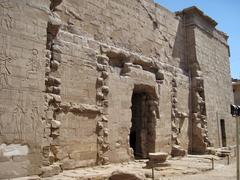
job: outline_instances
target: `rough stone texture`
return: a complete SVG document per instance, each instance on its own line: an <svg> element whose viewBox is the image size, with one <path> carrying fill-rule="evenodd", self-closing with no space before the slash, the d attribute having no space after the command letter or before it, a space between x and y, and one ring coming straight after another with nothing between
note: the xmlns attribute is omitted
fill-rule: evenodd
<svg viewBox="0 0 240 180"><path fill-rule="evenodd" d="M230 114L229 104L233 103L233 97L231 93L231 83L229 61L229 48L227 44L227 35L215 29L217 23L200 11L196 11L196 8L184 9L185 17L185 23L187 34L187 41L186 45L190 50L187 56L191 71L191 97L192 101L191 106L191 116L192 130L190 133L191 139L191 143L190 151L200 153L204 153L207 146L223 146L221 135L220 122L222 118L225 122L225 128L227 139L230 143L233 141L233 133L230 133L234 127L234 121Z"/></svg>
<svg viewBox="0 0 240 180"><path fill-rule="evenodd" d="M0 162L0 178L6 178L22 176L40 173L40 167L42 163L41 159L42 155L41 151L41 147L45 140L43 137L45 123L44 114L44 92L45 88L44 84L46 43L46 32L50 2L47 0L40 1L36 0L30 1L25 0L21 1L15 0L5 0L0 2L0 89L0 144L15 145L24 145L28 147L29 151L15 158L15 155L11 156L8 161ZM5 155L0 153L0 157L4 159Z"/></svg>
<svg viewBox="0 0 240 180"><path fill-rule="evenodd" d="M7 178L32 175L50 176L66 169L128 161L135 157L148 158L148 153L162 151L170 153L174 156L184 155L187 150L193 153L205 153L208 146L223 146L219 120L224 118L227 145L231 145L234 141L233 129L234 123L229 112L229 104L233 102L233 98L229 68L227 36L215 28L216 22L205 15L195 7L189 8L175 14L149 0L127 0L123 1L115 0L33 0L5 0L0 2L0 137L0 177ZM5 145L16 147L23 146L29 149L23 153L5 154Z"/></svg>
<svg viewBox="0 0 240 180"><path fill-rule="evenodd" d="M153 162L160 163L162 163L166 161L168 156L168 153L160 152L156 153L149 153L149 160Z"/></svg>
<svg viewBox="0 0 240 180"><path fill-rule="evenodd" d="M109 176L109 180L123 180L121 179L130 180L144 180L145 178L145 176L141 174L139 174L141 175L132 173L120 171L114 171L110 177Z"/></svg>

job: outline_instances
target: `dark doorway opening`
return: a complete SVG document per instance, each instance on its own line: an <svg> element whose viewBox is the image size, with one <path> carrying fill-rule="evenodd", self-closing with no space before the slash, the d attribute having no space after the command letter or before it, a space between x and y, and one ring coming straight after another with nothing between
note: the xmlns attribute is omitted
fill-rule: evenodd
<svg viewBox="0 0 240 180"><path fill-rule="evenodd" d="M142 119L143 112L142 112L144 107L142 105L146 94L140 93L139 94L133 93L132 98L132 126L130 132L130 145L134 152L134 156L137 158L141 158L142 157L141 140L141 129L143 118Z"/></svg>
<svg viewBox="0 0 240 180"><path fill-rule="evenodd" d="M222 146L225 147L227 146L226 137L225 124L225 120L223 119L220 120L221 134L222 142Z"/></svg>
<svg viewBox="0 0 240 180"><path fill-rule="evenodd" d="M143 158L148 158L148 153L150 152L154 152L155 150L155 141L156 137L155 128L156 120L156 116L153 116L157 113L154 110L153 104L154 100L153 99L148 93L139 91L134 91L132 97L132 108L131 106L132 114L132 125L130 131L130 146L133 150L134 152L134 156L136 159Z"/></svg>

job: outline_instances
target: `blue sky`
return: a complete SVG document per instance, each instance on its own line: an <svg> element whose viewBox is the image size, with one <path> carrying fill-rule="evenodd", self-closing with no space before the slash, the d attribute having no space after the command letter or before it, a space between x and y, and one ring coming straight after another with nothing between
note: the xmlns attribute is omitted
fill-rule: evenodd
<svg viewBox="0 0 240 180"><path fill-rule="evenodd" d="M198 7L200 9L206 14L211 17L216 21L218 22L217 29L221 30L228 34L229 38L228 43L230 47L231 56L230 58L231 70L231 74L233 78L240 78L240 0L156 0L154 1L158 3L173 12L178 11L183 9L194 5Z"/></svg>

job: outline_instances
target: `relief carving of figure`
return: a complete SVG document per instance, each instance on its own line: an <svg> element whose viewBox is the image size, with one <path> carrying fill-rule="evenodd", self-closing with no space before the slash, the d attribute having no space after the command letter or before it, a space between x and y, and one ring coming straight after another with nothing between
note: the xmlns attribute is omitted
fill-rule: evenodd
<svg viewBox="0 0 240 180"><path fill-rule="evenodd" d="M30 59L29 57L29 61L27 65L28 67L27 74L27 78L30 78L31 73L32 74L36 74L39 70L41 67L41 65L39 61L38 55L38 51L37 49L33 49L32 51L32 55Z"/></svg>
<svg viewBox="0 0 240 180"><path fill-rule="evenodd" d="M13 28L14 22L12 14L11 16L12 8L14 8L14 5L8 0L4 0L0 2L0 7L1 17L0 22L2 27L6 28L8 30Z"/></svg>
<svg viewBox="0 0 240 180"><path fill-rule="evenodd" d="M9 87L9 83L8 78L11 74L11 73L8 67L8 64L12 62L13 59L11 57L0 54L0 91L4 88Z"/></svg>
<svg viewBox="0 0 240 180"><path fill-rule="evenodd" d="M8 30L13 28L13 19L11 15L9 14L8 14L4 15L4 16L1 20L1 26L6 27Z"/></svg>
<svg viewBox="0 0 240 180"><path fill-rule="evenodd" d="M36 101L32 101L32 105L33 109L32 107L30 115L31 121L31 126L33 135L32 133L33 137L34 135L33 139L36 144L37 142L37 137L38 137L37 133L40 128L40 122L41 124L40 120L41 116L40 118L39 107L38 108L37 103Z"/></svg>
<svg viewBox="0 0 240 180"><path fill-rule="evenodd" d="M0 138L3 134L4 126L2 120L2 115L5 114L6 110L5 108L0 107Z"/></svg>
<svg viewBox="0 0 240 180"><path fill-rule="evenodd" d="M24 122L23 122L25 118L25 112L22 107L21 108L18 104L14 109L13 111L12 118L12 123L16 124L15 125L13 128L14 141L15 140L23 140L24 124Z"/></svg>
<svg viewBox="0 0 240 180"><path fill-rule="evenodd" d="M7 128L5 129L11 130L12 137L14 141L21 141L25 138L23 136L24 132L24 128L25 126L24 121L26 116L26 112L23 104L24 100L23 98L24 98L23 92L19 91L18 94L18 96L17 103L12 112L11 121L7 124Z"/></svg>

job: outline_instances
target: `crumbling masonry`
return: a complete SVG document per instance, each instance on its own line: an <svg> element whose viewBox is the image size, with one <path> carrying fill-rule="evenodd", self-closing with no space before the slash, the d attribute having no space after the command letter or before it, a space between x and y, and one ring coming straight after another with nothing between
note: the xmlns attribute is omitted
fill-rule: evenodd
<svg viewBox="0 0 240 180"><path fill-rule="evenodd" d="M18 177L36 174L45 177L60 173L62 170L120 162L128 161L134 158L148 158L148 153L162 151L167 152L173 156L183 156L187 153L205 154L209 147L230 146L234 144L233 128L234 122L230 115L229 104L233 103L233 97L229 65L229 48L227 44L227 35L215 28L217 23L197 8L191 7L179 12L173 13L149 0L4 0L0 0L0 143L0 178Z"/></svg>

